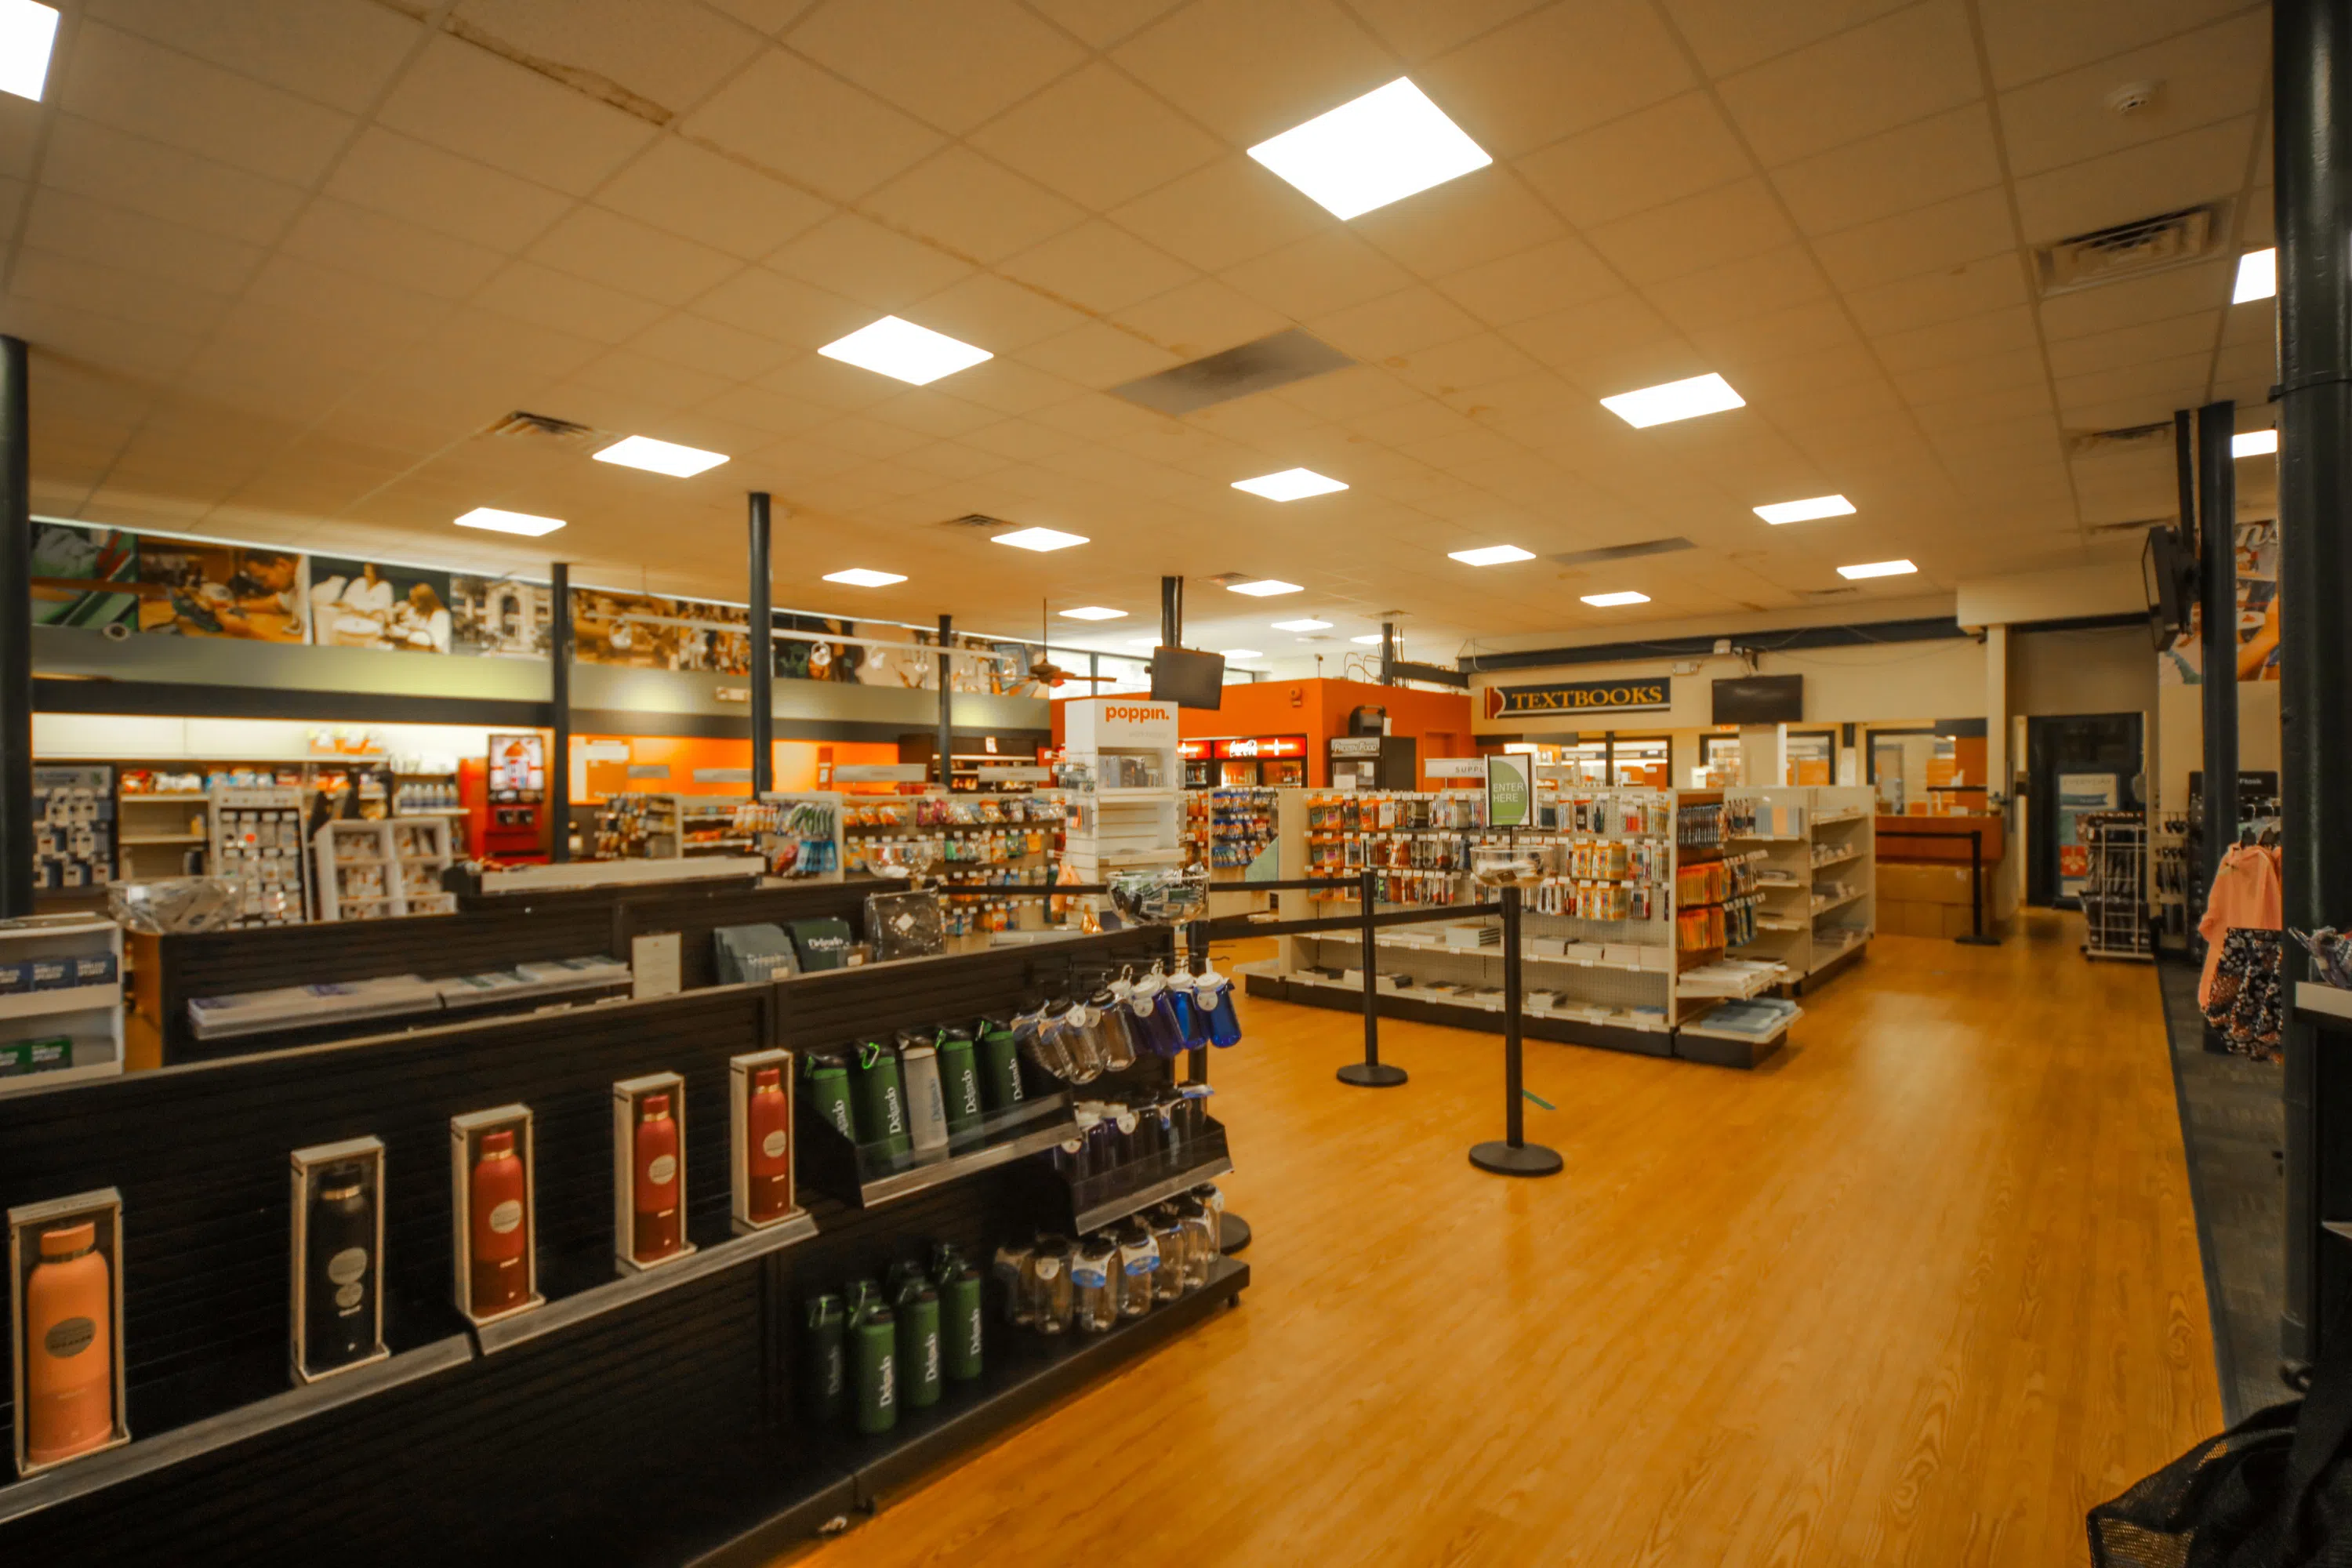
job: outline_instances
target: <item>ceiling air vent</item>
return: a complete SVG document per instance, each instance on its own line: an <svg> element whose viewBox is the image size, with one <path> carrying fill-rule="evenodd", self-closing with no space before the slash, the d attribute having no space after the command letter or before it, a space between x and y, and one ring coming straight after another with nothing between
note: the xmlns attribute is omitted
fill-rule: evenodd
<svg viewBox="0 0 2352 1568"><path fill-rule="evenodd" d="M488 427L485 434L494 437L529 440L536 444L553 444L580 448L601 443L603 436L590 426L554 417L517 410Z"/></svg>
<svg viewBox="0 0 2352 1568"><path fill-rule="evenodd" d="M2175 428L2170 419L2137 426L2105 429L2069 429L2063 433L2068 457L2080 457L2169 447Z"/></svg>
<svg viewBox="0 0 2352 1568"><path fill-rule="evenodd" d="M2073 237L2036 249L2034 257L2042 294L2054 295L2189 264L2217 252L2226 233L2222 204L2215 203L2172 212Z"/></svg>
<svg viewBox="0 0 2352 1568"><path fill-rule="evenodd" d="M1550 557L1555 563L1565 566L1578 566L1616 562L1675 552L1694 548L1694 542L1681 536L1560 553Z"/></svg>
<svg viewBox="0 0 2352 1568"><path fill-rule="evenodd" d="M1009 521L978 513L971 513L949 520L941 525L949 528L972 530L991 530L1013 528L1016 525Z"/></svg>
<svg viewBox="0 0 2352 1568"><path fill-rule="evenodd" d="M1853 585L1842 585L1831 587L1798 590L1800 596L1808 600L1826 600L1858 595L1861 591Z"/></svg>
<svg viewBox="0 0 2352 1568"><path fill-rule="evenodd" d="M1353 360L1299 329L1291 329L1111 388L1113 394L1157 412L1178 417L1192 412L1354 364Z"/></svg>

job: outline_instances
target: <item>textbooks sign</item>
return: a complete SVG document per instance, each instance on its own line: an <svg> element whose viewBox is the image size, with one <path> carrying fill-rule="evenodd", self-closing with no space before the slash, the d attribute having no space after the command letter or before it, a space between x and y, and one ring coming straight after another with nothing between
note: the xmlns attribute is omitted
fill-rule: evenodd
<svg viewBox="0 0 2352 1568"><path fill-rule="evenodd" d="M1485 715L1488 720L1600 712L1665 710L1671 706L1671 678L1659 677L1625 679L1510 687L1490 686L1485 689Z"/></svg>

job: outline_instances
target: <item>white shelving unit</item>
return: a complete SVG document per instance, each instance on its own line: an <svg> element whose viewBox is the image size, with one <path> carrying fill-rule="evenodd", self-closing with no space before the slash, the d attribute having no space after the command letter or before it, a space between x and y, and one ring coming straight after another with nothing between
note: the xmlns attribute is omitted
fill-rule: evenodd
<svg viewBox="0 0 2352 1568"><path fill-rule="evenodd" d="M54 915L0 921L0 966L7 970L9 989L0 992L0 1094L31 1091L120 1073L123 1070L122 931L112 921L82 915Z"/></svg>
<svg viewBox="0 0 2352 1568"><path fill-rule="evenodd" d="M455 912L456 898L442 889L442 875L452 863L449 820L437 816L379 820L337 820L322 826L312 837L320 920L325 921L368 920Z"/></svg>
<svg viewBox="0 0 2352 1568"><path fill-rule="evenodd" d="M1870 787L1797 786L1759 789L1737 788L1723 792L1735 815L1753 814L1754 827L1732 835L1729 849L1761 852L1758 885L1762 893L1757 936L1732 950L1735 959L1778 961L1799 983L1820 975L1865 945L1875 931L1875 797Z"/></svg>
<svg viewBox="0 0 2352 1568"><path fill-rule="evenodd" d="M212 789L208 805L211 865L214 874L238 879L244 885L242 910L231 925L240 927L305 923L309 917L310 888L304 831L305 790L297 786L247 786L220 784Z"/></svg>
<svg viewBox="0 0 2352 1568"><path fill-rule="evenodd" d="M1070 807L1063 869L1068 879L1080 884L1098 884L1120 869L1181 866L1184 860L1182 772L1177 748L1178 710L1173 702L1154 702L1129 697L1076 699L1066 703L1066 763L1071 770L1066 794Z"/></svg>

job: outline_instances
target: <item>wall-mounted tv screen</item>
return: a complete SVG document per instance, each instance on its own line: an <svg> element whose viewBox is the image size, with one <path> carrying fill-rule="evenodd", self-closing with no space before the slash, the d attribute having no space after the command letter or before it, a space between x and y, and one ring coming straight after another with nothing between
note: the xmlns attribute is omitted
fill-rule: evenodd
<svg viewBox="0 0 2352 1568"><path fill-rule="evenodd" d="M1802 721L1802 675L1754 676L1713 681L1712 721L1717 724L1765 724L1795 722Z"/></svg>
<svg viewBox="0 0 2352 1568"><path fill-rule="evenodd" d="M1150 664L1150 699L1156 701L1173 701L1181 707L1213 710L1221 708L1225 660L1223 655L1165 646L1155 648Z"/></svg>

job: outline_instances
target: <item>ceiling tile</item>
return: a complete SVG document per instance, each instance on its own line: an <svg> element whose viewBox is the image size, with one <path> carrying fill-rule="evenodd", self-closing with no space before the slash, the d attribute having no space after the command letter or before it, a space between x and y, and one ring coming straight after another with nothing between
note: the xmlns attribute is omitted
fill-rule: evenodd
<svg viewBox="0 0 2352 1568"><path fill-rule="evenodd" d="M1433 289L1417 285L1391 295L1307 321L1308 331L1359 361L1379 363L1473 335L1479 331L1480 323Z"/></svg>
<svg viewBox="0 0 2352 1568"><path fill-rule="evenodd" d="M838 201L853 201L944 144L938 132L783 49L771 49L679 125L680 132Z"/></svg>
<svg viewBox="0 0 2352 1568"><path fill-rule="evenodd" d="M1724 77L1896 10L1911 0L1778 0L1764 5L1749 0L1662 0L1701 66L1712 77Z"/></svg>
<svg viewBox="0 0 2352 1568"><path fill-rule="evenodd" d="M206 292L227 295L241 292L265 256L261 248L215 235L203 233L62 191L44 188L35 192L22 242L64 256L155 276Z"/></svg>
<svg viewBox="0 0 2352 1568"><path fill-rule="evenodd" d="M1205 270L1220 270L1330 228L1328 215L1266 170L1244 157L1232 157L1189 174L1108 214L1112 220L1161 249Z"/></svg>
<svg viewBox="0 0 2352 1568"><path fill-rule="evenodd" d="M1718 86L1724 103L1765 164L1777 166L1971 100L1982 95L1972 37L1960 0L1926 0L1726 79Z"/></svg>
<svg viewBox="0 0 2352 1568"><path fill-rule="evenodd" d="M1847 292L1848 304L1865 332L1874 335L1951 320L2024 301L2027 298L2022 266L2014 256L1996 256L1943 270Z"/></svg>
<svg viewBox="0 0 2352 1568"><path fill-rule="evenodd" d="M1996 353L2040 353L2041 342L2030 307L2020 304L1918 327L1877 334L1872 346L1890 370L1911 370L1943 364Z"/></svg>
<svg viewBox="0 0 2352 1568"><path fill-rule="evenodd" d="M1032 287L987 273L976 273L950 287L920 300L914 308L920 323L1001 354L1072 330L1087 319L1083 313Z"/></svg>
<svg viewBox="0 0 2352 1568"><path fill-rule="evenodd" d="M1097 61L1048 87L970 137L971 144L1062 195L1095 210L1108 209L1187 174L1225 153L1223 145L1107 61Z"/></svg>
<svg viewBox="0 0 2352 1568"><path fill-rule="evenodd" d="M1088 321L1068 333L1024 347L1016 355L1023 363L1087 388L1102 389L1170 367L1178 361L1174 353L1101 321Z"/></svg>
<svg viewBox="0 0 2352 1568"><path fill-rule="evenodd" d="M1684 56L1654 9L1643 0L1580 0L1575 5L1556 5L1485 36L1416 71L1414 80L1488 153L1509 159L1666 99L1696 84Z"/></svg>
<svg viewBox="0 0 2352 1568"><path fill-rule="evenodd" d="M953 395L1002 415L1028 415L1085 395L1085 390L1075 384L1001 355L954 377Z"/></svg>
<svg viewBox="0 0 2352 1568"><path fill-rule="evenodd" d="M477 308L608 343L619 343L664 316L666 306L528 261L515 261L488 284L472 302Z"/></svg>
<svg viewBox="0 0 2352 1568"><path fill-rule="evenodd" d="M772 37L782 33L788 26L808 11L816 0L705 0L706 4L746 25Z"/></svg>
<svg viewBox="0 0 2352 1568"><path fill-rule="evenodd" d="M306 197L299 188L60 112L55 115L40 170L40 183L154 217L254 244L272 244Z"/></svg>
<svg viewBox="0 0 2352 1568"><path fill-rule="evenodd" d="M603 186L594 198L600 205L686 238L747 259L763 256L835 213L831 204L704 147L675 137L664 137Z"/></svg>
<svg viewBox="0 0 2352 1568"><path fill-rule="evenodd" d="M703 405L731 383L730 378L622 348L605 353L574 374L574 379L584 384L641 399L654 408L685 408Z"/></svg>
<svg viewBox="0 0 2352 1568"><path fill-rule="evenodd" d="M731 381L746 381L777 367L795 351L770 337L757 335L693 313L677 311L631 339L628 346L636 352Z"/></svg>
<svg viewBox="0 0 2352 1568"><path fill-rule="evenodd" d="M1831 277L1841 288L1856 289L2015 250L2017 240L2005 190L1997 187L1814 239L1811 247Z"/></svg>
<svg viewBox="0 0 2352 1568"><path fill-rule="evenodd" d="M765 338L805 350L814 350L873 321L873 308L765 268L754 266L725 280L692 301L692 312Z"/></svg>
<svg viewBox="0 0 2352 1568"><path fill-rule="evenodd" d="M237 73L354 113L365 111L425 33L419 23L367 0L92 0L86 15Z"/></svg>
<svg viewBox="0 0 2352 1568"><path fill-rule="evenodd" d="M768 265L838 294L893 313L970 275L970 265L943 251L859 216L848 213L830 220L777 251Z"/></svg>
<svg viewBox="0 0 2352 1568"><path fill-rule="evenodd" d="M866 197L863 210L930 243L982 264L990 264L1076 226L1087 216L1079 208L960 144L949 148Z"/></svg>
<svg viewBox="0 0 2352 1568"><path fill-rule="evenodd" d="M2173 318L2204 308L2220 309L2229 296L2235 263L2225 258L2050 297L2042 300L2040 308L2045 335L2053 342L2078 336Z"/></svg>
<svg viewBox="0 0 2352 1568"><path fill-rule="evenodd" d="M2072 0L2060 6L2040 0L1979 0L1987 49L1996 85L2005 88L2106 58L2217 19L2242 8L2243 0Z"/></svg>
<svg viewBox="0 0 2352 1568"><path fill-rule="evenodd" d="M2042 243L2231 195L2244 183L2250 153L2260 126L2256 117L2245 116L2016 181L2017 206L2027 243Z"/></svg>
<svg viewBox="0 0 2352 1568"><path fill-rule="evenodd" d="M544 232L571 205L570 198L548 188L372 125L355 141L326 183L325 194L433 229L510 252Z"/></svg>
<svg viewBox="0 0 2352 1568"><path fill-rule="evenodd" d="M2050 345L2049 363L2053 375L2064 378L2132 367L2198 354L2210 354L2215 349L2221 311L2215 309L2180 317L2063 340Z"/></svg>
<svg viewBox="0 0 2352 1568"><path fill-rule="evenodd" d="M1182 360L1194 359L1286 329L1291 323L1287 317L1263 305L1215 279L1201 278L1159 296L1116 311L1118 322L1163 346Z"/></svg>
<svg viewBox="0 0 2352 1568"><path fill-rule="evenodd" d="M1108 313L1177 287L1196 276L1191 268L1107 223L1095 220L1008 259L1001 268L1008 277L1032 284L1083 310Z"/></svg>
<svg viewBox="0 0 2352 1568"><path fill-rule="evenodd" d="M1223 278L1244 292L1296 319L1346 307L1396 291L1412 280L1405 271L1344 230L1331 229L1225 270Z"/></svg>
<svg viewBox="0 0 2352 1568"><path fill-rule="evenodd" d="M2054 408L2047 386L2026 386L2002 391L1914 406L1921 426L1932 435L2038 416L2045 419L2054 417Z"/></svg>
<svg viewBox="0 0 2352 1568"><path fill-rule="evenodd" d="M1541 362L1565 374L1584 367L1598 356L1621 359L1629 353L1654 358L1659 367L1655 374L1639 375L1595 393L1599 396L1705 373L1708 368L1663 318L1634 299L1622 296L1579 306L1504 328L1501 335Z"/></svg>
<svg viewBox="0 0 2352 1568"><path fill-rule="evenodd" d="M1048 18L1096 49L1107 49L1180 4L1183 0L1029 0L1030 8Z"/></svg>
<svg viewBox="0 0 2352 1568"><path fill-rule="evenodd" d="M7 290L8 300L58 307L122 321L169 330L192 348L197 338L215 328L232 303L228 295L199 289L166 278L132 273L85 258L74 258L28 246L17 251ZM40 346L48 353L69 352L65 345L42 338Z"/></svg>
<svg viewBox="0 0 2352 1568"><path fill-rule="evenodd" d="M1495 332L1479 333L1411 352L1392 367L1400 379L1434 396L1450 399L1453 405L1476 418L1490 419L1529 413L1575 398L1576 395L1521 351Z"/></svg>
<svg viewBox="0 0 2352 1568"><path fill-rule="evenodd" d="M742 263L724 253L594 206L581 206L572 212L529 249L529 257L542 263L670 306L680 305L741 268Z"/></svg>
<svg viewBox="0 0 2352 1568"><path fill-rule="evenodd" d="M1694 342L1735 385L1740 374L1758 364L1831 352L1861 350L1864 346L1840 303L1830 300L1817 300L1692 333Z"/></svg>
<svg viewBox="0 0 2352 1568"><path fill-rule="evenodd" d="M1790 246L1689 273L1643 289L1643 294L1664 317L1687 332L1756 318L1826 297L1831 292L1810 252L1803 246Z"/></svg>
<svg viewBox="0 0 2352 1568"><path fill-rule="evenodd" d="M2200 125L2252 113L2262 105L2270 63L2271 31L2266 12L2257 9L2163 43L2004 93L1999 102L2004 142L2011 172L2020 177L2160 139ZM2113 87L2134 79L2158 83L2153 101L2128 115L2117 113L2103 100Z"/></svg>
<svg viewBox="0 0 2352 1568"><path fill-rule="evenodd" d="M2256 403L2265 400L2267 388L2278 380L2277 358L2274 344L2268 341L2228 345L2221 351L2216 363L2214 396L2238 396L2242 401ZM2232 393L2224 389L2234 386L2250 386L2257 390L2252 395Z"/></svg>
<svg viewBox="0 0 2352 1568"><path fill-rule="evenodd" d="M689 0L458 0L450 30L505 57L659 126L701 100L764 47L760 37Z"/></svg>
<svg viewBox="0 0 2352 1568"><path fill-rule="evenodd" d="M1086 60L1086 49L1008 0L832 0L793 28L787 39L793 49L912 114L958 134L968 132Z"/></svg>
<svg viewBox="0 0 2352 1568"><path fill-rule="evenodd" d="M1685 93L1521 157L1516 165L1532 185L1573 223L1588 228L1725 184L1750 173L1750 160L1706 92Z"/></svg>
<svg viewBox="0 0 2352 1568"><path fill-rule="evenodd" d="M1621 292L1623 285L1613 271L1580 239L1564 238L1437 279L1433 286L1490 325L1503 325Z"/></svg>
<svg viewBox="0 0 2352 1568"><path fill-rule="evenodd" d="M1777 168L1770 176L1801 228L1812 235L1829 234L1976 191L2000 187L2002 175L1991 122L1983 104L1972 104Z"/></svg>
<svg viewBox="0 0 2352 1568"><path fill-rule="evenodd" d="M77 29L63 66L57 100L62 109L106 125L274 179L306 185L321 174L354 123L349 116L90 20Z"/></svg>
<svg viewBox="0 0 2352 1568"><path fill-rule="evenodd" d="M1351 0L1351 7L1407 64L1415 64L1466 43L1549 2L1545 0L1450 0L1444 5L1432 5L1423 0Z"/></svg>
<svg viewBox="0 0 2352 1568"><path fill-rule="evenodd" d="M2033 348L1981 354L1938 364L1893 369L1888 374L1906 401L1925 405L1978 394L2000 393L2015 388L2042 386L2050 378L2039 350Z"/></svg>
<svg viewBox="0 0 2352 1568"><path fill-rule="evenodd" d="M394 88L377 117L382 125L513 174L578 195L588 193L654 137L655 126L482 48L445 35L433 39Z"/></svg>
<svg viewBox="0 0 2352 1568"><path fill-rule="evenodd" d="M506 260L498 251L324 196L312 202L287 234L280 248L287 254L446 298L461 299L476 291Z"/></svg>
<svg viewBox="0 0 2352 1568"><path fill-rule="evenodd" d="M800 399L772 392L759 386L748 384L730 388L696 407L696 412L762 432L772 437L800 435L828 422L835 416L831 411Z"/></svg>
<svg viewBox="0 0 2352 1568"><path fill-rule="evenodd" d="M1241 146L1253 145L1379 87L1402 74L1396 61L1332 0L1195 0L1110 51L1115 62L1189 115Z"/></svg>
<svg viewBox="0 0 2352 1568"><path fill-rule="evenodd" d="M1786 246L1795 237L1770 188L1753 176L1592 229L1588 237L1595 250L1639 285L1663 281Z"/></svg>
<svg viewBox="0 0 2352 1568"><path fill-rule="evenodd" d="M1453 272L1553 242L1568 234L1565 225L1503 166L1491 166L1354 220L1350 226L1361 237L1424 279Z"/></svg>
<svg viewBox="0 0 2352 1568"><path fill-rule="evenodd" d="M2144 412L2134 423L2154 422L2192 401L2201 401L2214 356L2208 350L2126 367L2060 377L2053 383L2062 413L2127 399L2137 403Z"/></svg>

